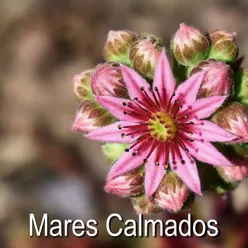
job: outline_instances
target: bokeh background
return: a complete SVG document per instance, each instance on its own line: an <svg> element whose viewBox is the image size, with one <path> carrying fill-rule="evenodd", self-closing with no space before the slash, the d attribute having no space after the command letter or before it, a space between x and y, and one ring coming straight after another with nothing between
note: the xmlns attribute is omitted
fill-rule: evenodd
<svg viewBox="0 0 248 248"><path fill-rule="evenodd" d="M248 56L248 0L206 0L202 1L188 0L60 0L0 0L0 248L40 248L130 247L158 248L167 247L212 247L243 248L248 247L247 235L248 225L248 184L247 180L229 195L217 196L210 194L197 198L192 210L194 217L206 219L215 218L220 222L221 234L217 239L209 238L168 238L144 238L128 239L124 237L116 239L109 237L104 229L105 221L108 215L116 211L126 218L137 218L129 200L106 194L103 189L106 174L110 166L102 155L99 143L88 141L79 133L71 132L71 126L77 105L72 93L72 76L85 69L91 68L102 61L102 48L109 30L127 29L139 32L154 33L163 39L167 47L171 37L182 21L206 31L213 29L224 29L237 32L241 55ZM44 212L49 213L51 218L96 219L99 224L100 235L93 239L85 237L78 240L71 236L66 239L28 238L28 213L35 213L38 218ZM174 215L164 213L154 218L182 218L185 213Z"/></svg>

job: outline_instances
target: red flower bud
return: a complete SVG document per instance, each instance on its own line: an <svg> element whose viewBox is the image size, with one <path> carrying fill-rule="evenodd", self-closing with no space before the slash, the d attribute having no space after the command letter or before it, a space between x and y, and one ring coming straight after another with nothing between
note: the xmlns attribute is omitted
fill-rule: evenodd
<svg viewBox="0 0 248 248"><path fill-rule="evenodd" d="M129 54L129 50L131 45L137 38L135 33L128 31L120 30L122 31L110 31L108 34L107 40L104 47L103 52L104 58L108 61L126 64L130 66Z"/></svg>
<svg viewBox="0 0 248 248"><path fill-rule="evenodd" d="M112 193L117 195L121 197L132 197L137 196L143 193L144 191L144 178L143 167L134 170L123 175L116 177L113 179L109 180L106 184L105 189L108 193Z"/></svg>
<svg viewBox="0 0 248 248"><path fill-rule="evenodd" d="M162 49L163 48L159 46L159 40L157 39L153 36L149 36L140 39L132 44L131 48L130 49L130 58L132 66L132 67L145 77L152 79L153 78L155 66L158 59L161 53Z"/></svg>
<svg viewBox="0 0 248 248"><path fill-rule="evenodd" d="M238 138L230 142L235 143L239 143L248 142L248 107L245 106L236 102L232 102L227 106L223 108L213 115L212 119L216 124L234 134L238 136Z"/></svg>
<svg viewBox="0 0 248 248"><path fill-rule="evenodd" d="M127 98L128 96L127 88L125 86L121 72L119 64L111 63L103 63L105 64L100 64L92 74L91 79L91 86L94 94L98 96L112 96L120 98Z"/></svg>
<svg viewBox="0 0 248 248"><path fill-rule="evenodd" d="M202 83L199 91L197 97L200 98L214 96L230 95L230 94L232 87L232 78L233 74L231 69L230 66L224 63L215 61L216 60L209 60L207 61L203 61L198 64L190 73L190 76L198 72L205 72L205 76Z"/></svg>
<svg viewBox="0 0 248 248"><path fill-rule="evenodd" d="M201 32L199 30L185 24L183 22L180 26L179 30L176 32L174 37L171 42L171 49L174 55L177 62L185 66L190 66L195 65L202 60L204 60L207 56L209 48L209 42L206 36Z"/></svg>
<svg viewBox="0 0 248 248"><path fill-rule="evenodd" d="M72 130L75 131L90 132L100 127L107 125L111 123L115 120L113 116L112 116L104 109L97 103L93 101L88 100L81 103L81 104L78 109L72 126Z"/></svg>
<svg viewBox="0 0 248 248"><path fill-rule="evenodd" d="M236 33L230 33L226 31L222 30L216 30L209 33L209 37L211 42L211 45L208 58L211 58L222 61L227 62L231 62L235 61L238 55L238 47L236 39Z"/></svg>
<svg viewBox="0 0 248 248"><path fill-rule="evenodd" d="M151 198L151 201L158 206L163 209L166 209L170 211L177 212L183 207L184 203L188 197L189 193L189 189L187 187L183 182L176 174L172 172L168 172L164 177L160 184L159 188L157 190Z"/></svg>
<svg viewBox="0 0 248 248"><path fill-rule="evenodd" d="M90 78L91 74L93 71L93 69L89 70L87 70L81 73L74 76L73 81L73 91L77 100L80 102L84 101L85 100L89 100L93 99L93 97L90 85Z"/></svg>

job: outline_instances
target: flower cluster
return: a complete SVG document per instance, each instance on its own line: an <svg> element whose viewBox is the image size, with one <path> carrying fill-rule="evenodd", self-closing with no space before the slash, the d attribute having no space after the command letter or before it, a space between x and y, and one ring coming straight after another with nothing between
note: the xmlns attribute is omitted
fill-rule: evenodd
<svg viewBox="0 0 248 248"><path fill-rule="evenodd" d="M165 209L176 212L188 206L193 202L194 194L200 195L207 190L213 190L218 193L222 193L234 188L248 175L248 160L247 156L248 144L248 69L241 68L242 59L238 59L238 48L236 40L236 34L221 30L212 31L207 34L185 24L181 24L171 41L171 57L175 59L172 68L167 52L160 39L154 35L144 34L140 35L129 31L110 31L103 52L106 62L93 69L82 72L74 77L73 88L76 98L80 103L73 125L73 130L83 132L87 138L102 142L103 151L109 161L113 164L107 177L105 190L118 196L131 198L135 210L139 213L156 213Z"/></svg>

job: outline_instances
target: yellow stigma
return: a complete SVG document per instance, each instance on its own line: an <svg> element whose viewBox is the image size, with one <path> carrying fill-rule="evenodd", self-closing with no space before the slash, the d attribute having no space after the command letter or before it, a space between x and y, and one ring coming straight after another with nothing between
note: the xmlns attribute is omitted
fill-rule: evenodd
<svg viewBox="0 0 248 248"><path fill-rule="evenodd" d="M163 141L163 142L167 141L172 140L175 138L177 130L176 124L174 120L171 116L171 115L166 112L161 111L161 112L154 113L153 115L148 122L148 127L150 131L151 136L155 139L159 141Z"/></svg>

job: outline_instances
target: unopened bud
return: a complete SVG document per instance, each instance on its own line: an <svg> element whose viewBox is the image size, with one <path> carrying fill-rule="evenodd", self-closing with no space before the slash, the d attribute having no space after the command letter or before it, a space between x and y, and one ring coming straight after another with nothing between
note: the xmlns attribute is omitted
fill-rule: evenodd
<svg viewBox="0 0 248 248"><path fill-rule="evenodd" d="M183 23L180 26L179 30L176 32L174 37L171 42L171 49L174 55L177 62L185 66L190 66L195 65L202 60L203 60L207 57L209 48L209 42L206 36L201 32L199 30L187 25Z"/></svg>
<svg viewBox="0 0 248 248"><path fill-rule="evenodd" d="M226 130L232 133L237 136L237 139L236 139L230 142L233 143L241 143L248 142L248 107L236 102L233 102L228 105L217 112L213 115L212 119L217 125Z"/></svg>
<svg viewBox="0 0 248 248"><path fill-rule="evenodd" d="M187 187L183 182L176 174L172 172L168 172L164 177L159 186L157 190L151 198L151 201L158 206L163 209L169 210L170 211L177 212L182 209L183 206L188 197L189 193L189 189Z"/></svg>
<svg viewBox="0 0 248 248"><path fill-rule="evenodd" d="M87 101L82 102L78 109L73 123L72 128L73 131L90 132L100 127L107 125L111 123L115 120L113 116L112 116L96 102L88 100L85 100Z"/></svg>
<svg viewBox="0 0 248 248"><path fill-rule="evenodd" d="M91 70L87 70L81 73L74 76L73 79L73 91L76 98L79 102L81 102L85 100L89 100L93 99L92 91L91 89L90 82L90 78L93 71L93 69Z"/></svg>
<svg viewBox="0 0 248 248"><path fill-rule="evenodd" d="M137 196L143 193L144 191L144 169L142 166L141 168L135 169L130 172L123 174L125 175L118 176L106 182L105 190L109 193L111 193L117 195L121 197L132 197Z"/></svg>
<svg viewBox="0 0 248 248"><path fill-rule="evenodd" d="M130 31L120 30L122 31L110 31L108 34L107 40L104 47L103 52L104 58L108 61L120 63L130 65L129 54L129 50L131 45L137 38L136 34Z"/></svg>
<svg viewBox="0 0 248 248"><path fill-rule="evenodd" d="M248 162L244 160L234 160L232 161L233 165L229 166L225 166L219 167L221 166L216 167L217 170L220 176L227 182L234 183L239 182L246 178L248 175Z"/></svg>
<svg viewBox="0 0 248 248"><path fill-rule="evenodd" d="M154 37L156 36L149 36L140 39L132 44L131 48L130 49L130 58L132 66L132 67L145 77L152 79L154 74L154 70L156 65L156 63L162 51L162 47L159 45L160 41Z"/></svg>
<svg viewBox="0 0 248 248"><path fill-rule="evenodd" d="M248 105L248 68L243 69L242 67L236 74L235 94L236 99L241 103L247 105Z"/></svg>
<svg viewBox="0 0 248 248"><path fill-rule="evenodd" d="M127 98L128 96L127 88L125 86L119 64L113 63L103 63L105 64L100 64L92 74L91 79L91 85L93 92L96 96L113 96L119 98Z"/></svg>
<svg viewBox="0 0 248 248"><path fill-rule="evenodd" d="M199 91L197 97L200 98L214 96L221 96L225 95L229 96L231 92L233 81L232 83L232 78L233 74L231 69L230 66L224 63L215 61L216 60L206 60L208 61L203 61L201 62L191 71L190 76L198 72L205 72L205 75Z"/></svg>
<svg viewBox="0 0 248 248"><path fill-rule="evenodd" d="M207 57L226 62L232 62L236 60L238 55L238 47L236 39L236 33L230 33L226 31L222 30L216 30L209 33L209 36L211 44L209 54L209 56Z"/></svg>
<svg viewBox="0 0 248 248"><path fill-rule="evenodd" d="M157 206L158 205L153 204L150 200L146 198L145 194L142 195L137 197L131 198L131 201L135 210L137 214L152 214L159 213L163 210Z"/></svg>

